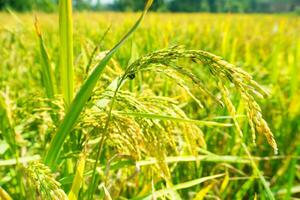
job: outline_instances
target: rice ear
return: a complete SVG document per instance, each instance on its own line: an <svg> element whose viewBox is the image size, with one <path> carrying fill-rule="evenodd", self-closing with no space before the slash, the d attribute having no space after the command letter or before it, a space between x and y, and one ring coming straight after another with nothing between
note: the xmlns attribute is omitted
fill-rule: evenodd
<svg viewBox="0 0 300 200"><path fill-rule="evenodd" d="M236 128L241 138L243 134L236 119L236 110L231 101L229 96L230 94L225 85L229 83L233 84L241 96L241 100L245 103L247 112L248 120L252 133L253 142L255 142L255 132L264 134L268 142L276 154L277 152L277 145L272 132L266 122L262 117L261 111L260 107L252 95L253 94L255 95L260 93L267 94L258 83L253 80L252 76L240 68L238 68L224 60L220 57L208 52L200 50L187 50L180 46L176 46L167 49L156 51L140 58L130 65L126 70L123 77L129 77L129 75L142 71L155 71L155 67L159 65L160 66L167 69L172 69L181 75L190 78L194 83L198 84L198 86L203 92L209 91L201 82L198 77L187 69L182 67L177 67L174 63L178 58L190 59L194 61L198 61L208 68L217 81L217 86L221 93L225 104L229 112L233 119ZM212 95L208 92L212 96Z"/></svg>
<svg viewBox="0 0 300 200"><path fill-rule="evenodd" d="M34 188L37 193L37 196L43 199L51 200L54 199L68 200L68 198L64 191L60 188L61 184L55 180L54 176L52 175L51 171L48 167L41 163L36 161L37 162L32 162L26 167L24 167L25 174L27 178L29 185Z"/></svg>

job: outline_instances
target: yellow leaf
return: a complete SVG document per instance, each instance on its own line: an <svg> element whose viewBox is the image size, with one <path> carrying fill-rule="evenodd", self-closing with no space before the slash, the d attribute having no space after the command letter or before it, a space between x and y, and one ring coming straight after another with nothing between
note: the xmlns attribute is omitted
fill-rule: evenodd
<svg viewBox="0 0 300 200"><path fill-rule="evenodd" d="M3 200L13 200L10 196L4 189L0 187L0 199Z"/></svg>
<svg viewBox="0 0 300 200"><path fill-rule="evenodd" d="M200 200L204 199L204 198L206 195L211 189L214 185L216 183L211 183L211 184L200 190L195 197L194 200Z"/></svg>
<svg viewBox="0 0 300 200"><path fill-rule="evenodd" d="M70 191L68 196L69 200L77 200L78 198L78 194L81 187L83 183L84 179L83 177L84 173L85 166L86 156L85 154L81 154L80 157L76 171L76 172L72 185L71 191Z"/></svg>
<svg viewBox="0 0 300 200"><path fill-rule="evenodd" d="M221 193L224 192L229 182L229 175L227 170L226 173L226 174L222 183L220 191Z"/></svg>

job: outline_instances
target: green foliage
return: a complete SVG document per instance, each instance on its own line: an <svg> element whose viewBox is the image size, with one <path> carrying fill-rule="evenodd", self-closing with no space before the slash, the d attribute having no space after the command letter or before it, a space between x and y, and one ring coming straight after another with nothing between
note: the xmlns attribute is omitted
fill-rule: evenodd
<svg viewBox="0 0 300 200"><path fill-rule="evenodd" d="M62 95L63 95L66 108L67 112L73 99L74 87L74 82L73 49L73 31L72 4L72 0L59 0L59 36L60 40L59 59L59 68L61 84Z"/></svg>
<svg viewBox="0 0 300 200"><path fill-rule="evenodd" d="M298 6L297 8L296 6L295 13L298 15L300 15L300 6Z"/></svg>
<svg viewBox="0 0 300 200"><path fill-rule="evenodd" d="M182 1L178 0L174 0L170 2L170 9L171 11L175 11L192 12L196 12L200 10L201 2L202 1L196 0L192 0Z"/></svg>
<svg viewBox="0 0 300 200"><path fill-rule="evenodd" d="M3 2L1 3L0 4L3 7L7 6L12 7L17 10L22 11L31 10L34 2L34 0L25 0L27 1L19 0L12 0L6 1L0 0Z"/></svg>
<svg viewBox="0 0 300 200"><path fill-rule="evenodd" d="M138 20L129 31L107 54L97 65L93 71L82 85L76 96L74 100L70 99L70 104L68 104L67 113L58 131L52 140L49 150L45 159L45 163L49 165L52 168L54 168L62 146L66 138L71 131L86 103L90 97L97 82L107 64L114 54L125 42L129 37L137 28L143 19L150 6L147 2L145 10L141 16ZM65 50L72 51L73 46L71 45ZM68 40L72 40L71 35ZM69 79L67 80L73 81L75 80ZM146 1L151 3L151 0ZM62 12L64 12L63 7L62 8Z"/></svg>
<svg viewBox="0 0 300 200"><path fill-rule="evenodd" d="M155 0L151 9L153 11L161 11L184 12L232 12L236 13L243 12L297 12L297 7L299 7L300 2L296 0L287 0L283 1L277 0L242 0L244 1L236 0L164 0ZM112 4L102 4L100 0L73 0L73 5L76 10L102 10L109 9L107 10L127 11L139 11L143 10L143 1L131 0L114 0ZM18 11L39 10L50 12L56 10L57 5L58 1L56 0L0 0L0 10L6 7L10 7Z"/></svg>
<svg viewBox="0 0 300 200"><path fill-rule="evenodd" d="M29 11L33 9L38 10L40 10L48 12L53 12L56 8L54 7L56 7L53 0L0 0L0 10L1 10L7 7L11 8L18 11Z"/></svg>
<svg viewBox="0 0 300 200"><path fill-rule="evenodd" d="M52 64L51 66L51 61L44 42L42 34L39 26L37 18L35 24L37 34L39 39L40 52L42 65L42 78L46 93L48 98L51 99L57 94L57 88L54 74Z"/></svg>

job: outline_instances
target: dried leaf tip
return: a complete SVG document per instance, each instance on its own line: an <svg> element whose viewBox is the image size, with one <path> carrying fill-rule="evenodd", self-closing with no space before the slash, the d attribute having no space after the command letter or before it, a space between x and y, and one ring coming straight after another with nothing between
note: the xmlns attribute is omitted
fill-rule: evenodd
<svg viewBox="0 0 300 200"><path fill-rule="evenodd" d="M35 18L35 23L34 24L36 32L39 37L41 37L41 33L39 23L39 21L36 15Z"/></svg>

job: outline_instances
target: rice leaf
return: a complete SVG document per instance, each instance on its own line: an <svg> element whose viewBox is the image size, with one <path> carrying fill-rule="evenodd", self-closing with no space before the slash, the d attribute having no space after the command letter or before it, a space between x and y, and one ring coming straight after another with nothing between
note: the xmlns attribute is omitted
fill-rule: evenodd
<svg viewBox="0 0 300 200"><path fill-rule="evenodd" d="M0 199L3 200L13 200L9 194L1 187L0 188Z"/></svg>
<svg viewBox="0 0 300 200"><path fill-rule="evenodd" d="M146 14L150 6L152 1L148 0L144 11L140 17L130 30L107 54L99 63L83 84L80 89L75 98L70 106L70 108L64 118L57 132L53 138L51 142L50 147L45 158L45 163L51 167L49 168L55 168L55 164L59 156L60 151L65 140L71 131L78 118L86 103L91 95L94 88L98 80L109 61L118 49L122 46L138 27L142 21Z"/></svg>
<svg viewBox="0 0 300 200"><path fill-rule="evenodd" d="M60 50L60 67L61 77L62 91L66 107L68 109L73 99L74 85L74 78L73 55L73 33L72 10L72 0L59 0L59 28Z"/></svg>
<svg viewBox="0 0 300 200"><path fill-rule="evenodd" d="M202 126L210 126L227 127L231 127L232 125L233 124L225 123L221 123L210 121L205 121L189 119L175 117L162 115L149 113L145 113L127 112L117 112L118 114L130 116L145 118L150 119L164 120L168 120L187 123L193 123Z"/></svg>
<svg viewBox="0 0 300 200"><path fill-rule="evenodd" d="M195 200L203 200L208 192L210 191L215 184L216 183L212 183L210 184L199 191L196 195L194 199Z"/></svg>
<svg viewBox="0 0 300 200"><path fill-rule="evenodd" d="M16 149L15 132L12 125L12 119L10 106L6 95L0 93L0 130L2 134L5 141L6 141L10 148L12 153L14 154L16 153Z"/></svg>
<svg viewBox="0 0 300 200"><path fill-rule="evenodd" d="M84 172L86 159L86 155L84 154L83 153L80 157L75 175L70 192L69 191L68 199L71 200L77 200L80 189L81 188L84 181Z"/></svg>
<svg viewBox="0 0 300 200"><path fill-rule="evenodd" d="M274 200L275 200L274 194L272 192L269 186L269 185L264 177L261 173L259 169L253 159L247 147L243 142L242 145L249 158L251 162L252 167L255 174L259 176L261 182L265 189L269 199Z"/></svg>
<svg viewBox="0 0 300 200"><path fill-rule="evenodd" d="M172 187L166 189L162 189L154 192L154 193L146 197L138 198L134 199L137 200L150 200L154 196L157 198L163 197L164 196L175 190L175 191L184 189L189 188L207 181L219 178L225 175L223 174L218 174L216 175L210 176L201 178L186 182L182 183L179 184Z"/></svg>
<svg viewBox="0 0 300 200"><path fill-rule="evenodd" d="M35 24L36 31L39 41L40 55L42 63L42 73L43 81L45 88L47 96L49 99L53 98L56 93L57 93L56 89L56 85L54 75L53 68L52 70L50 59L45 45L41 31L39 25L38 19L36 17Z"/></svg>
<svg viewBox="0 0 300 200"><path fill-rule="evenodd" d="M14 159L4 160L0 160L0 167L11 166L18 164L18 163L23 164L28 163L33 161L37 161L41 159L39 155L33 155L35 156L31 156L21 157L17 159L19 160Z"/></svg>
<svg viewBox="0 0 300 200"><path fill-rule="evenodd" d="M221 185L220 192L223 193L226 189L228 185L229 181L229 174L227 170L226 169L226 173L223 181Z"/></svg>

